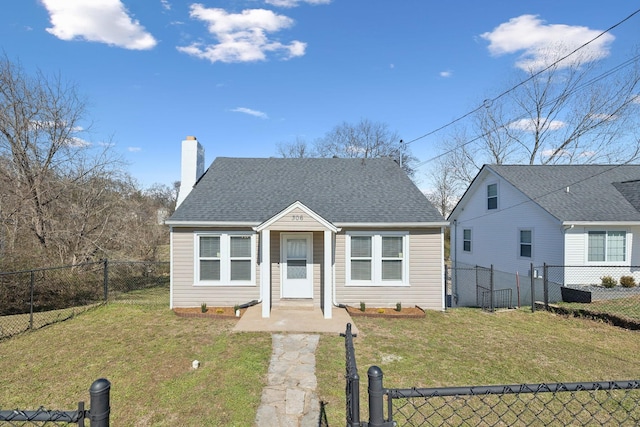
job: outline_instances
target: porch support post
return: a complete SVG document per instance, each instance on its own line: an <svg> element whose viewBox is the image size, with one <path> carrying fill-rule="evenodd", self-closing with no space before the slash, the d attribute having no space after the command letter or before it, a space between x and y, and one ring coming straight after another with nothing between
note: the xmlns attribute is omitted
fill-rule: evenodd
<svg viewBox="0 0 640 427"><path fill-rule="evenodd" d="M260 276L260 296L262 303L262 318L270 318L271 300L271 285L270 262L270 230L267 229L262 230L260 235L261 251Z"/></svg>
<svg viewBox="0 0 640 427"><path fill-rule="evenodd" d="M323 297L324 305L323 310L325 319L332 319L332 310L333 280L332 267L333 251L333 247L332 243L333 239L333 234L331 230L324 230L324 293Z"/></svg>

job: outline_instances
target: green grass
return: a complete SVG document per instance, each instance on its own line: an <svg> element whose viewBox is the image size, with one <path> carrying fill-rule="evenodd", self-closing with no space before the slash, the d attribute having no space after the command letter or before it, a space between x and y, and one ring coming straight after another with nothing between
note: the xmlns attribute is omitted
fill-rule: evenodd
<svg viewBox="0 0 640 427"><path fill-rule="evenodd" d="M354 341L361 385L361 408L366 408L367 370L372 365L379 366L383 372L384 386L390 388L441 387L534 383L571 382L606 380L640 379L640 366L637 362L637 355L640 350L640 334L600 323L581 319L558 316L545 312L532 313L526 310L516 310L489 314L473 309L456 309L444 313L427 311L425 319L381 319L359 318L354 322L361 331ZM320 398L328 403L326 407L329 425L343 425L345 417L344 382L344 338L326 336L321 340L316 356Z"/></svg>
<svg viewBox="0 0 640 427"><path fill-rule="evenodd" d="M565 303L559 304L563 307L589 312L597 314L604 313L622 318L632 319L630 320L640 321L640 295L631 297L607 300L597 301L588 304L574 303Z"/></svg>
<svg viewBox="0 0 640 427"><path fill-rule="evenodd" d="M0 371L3 377L0 392L0 409L36 409L41 406L49 409L74 410L81 399L89 406L88 388L95 379L102 377L111 380L111 425L196 426L210 425L243 426L252 425L264 385L271 352L271 338L269 334L245 334L229 333L235 321L180 318L174 315L167 307L130 305L114 303L95 309L70 320L0 342ZM195 359L201 360L201 369L193 370L190 363Z"/></svg>
<svg viewBox="0 0 640 427"><path fill-rule="evenodd" d="M270 333L231 333L236 320L181 318L174 315L165 304L132 304L110 303L74 317L70 320L0 342L0 371L3 377L0 392L0 409L35 409L42 405L48 409L74 410L79 400L89 403L88 388L95 379L105 377L111 381L111 424L117 426L202 426L207 425L252 426L266 379L271 350ZM489 314L473 309L457 309L446 312L427 312L425 319L387 319L358 317L354 322L359 329L355 347L361 381L361 406L366 407L367 369L374 364L384 371L384 386L392 388L432 387L634 379L640 378L637 356L640 352L640 334L597 322L522 309ZM319 398L325 402L330 426L345 425L345 368L344 337L323 334L316 355ZM199 370L190 369L194 358L203 362Z"/></svg>

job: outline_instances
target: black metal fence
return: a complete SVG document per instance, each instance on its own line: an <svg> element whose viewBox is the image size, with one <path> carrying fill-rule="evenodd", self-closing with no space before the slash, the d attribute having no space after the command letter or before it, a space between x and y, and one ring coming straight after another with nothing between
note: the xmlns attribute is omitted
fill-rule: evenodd
<svg viewBox="0 0 640 427"><path fill-rule="evenodd" d="M611 324L629 329L640 330L640 266L589 265L585 266L566 266L550 265L534 266L532 263L524 274L502 272L491 267L459 265L446 270L446 279L451 293L448 299L452 300L454 307L465 306L481 307L485 312L503 308L530 306L533 312L538 307L549 310L607 321Z"/></svg>
<svg viewBox="0 0 640 427"><path fill-rule="evenodd" d="M58 424L75 424L79 426L85 426L85 420L90 420L90 427L109 427L110 413L110 393L111 383L106 379L102 378L93 382L89 389L90 397L90 409L85 410L84 402L79 402L77 411L46 410L42 407L36 410L0 410L0 423L7 424L12 426L23 425L27 423L34 425L44 425L53 423Z"/></svg>
<svg viewBox="0 0 640 427"><path fill-rule="evenodd" d="M368 370L368 421L360 421L359 379L357 370L351 325L347 324L344 336L347 356L346 395L346 418L348 427L423 426L493 426L498 425L521 426L640 426L640 380L570 383L506 385L442 388L404 388L392 389L383 387L383 371L378 366L371 366Z"/></svg>
<svg viewBox="0 0 640 427"><path fill-rule="evenodd" d="M0 339L12 336L28 330L37 329L47 325L68 319L84 311L109 301L142 304L169 304L169 262L142 262L101 260L102 261L50 268L45 268L13 272L0 272Z"/></svg>

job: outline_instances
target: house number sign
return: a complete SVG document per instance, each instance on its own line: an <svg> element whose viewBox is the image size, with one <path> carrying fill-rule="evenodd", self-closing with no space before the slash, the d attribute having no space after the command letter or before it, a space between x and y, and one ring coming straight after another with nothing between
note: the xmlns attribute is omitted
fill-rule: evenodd
<svg viewBox="0 0 640 427"><path fill-rule="evenodd" d="M292 221L303 221L304 219L303 215L292 215Z"/></svg>

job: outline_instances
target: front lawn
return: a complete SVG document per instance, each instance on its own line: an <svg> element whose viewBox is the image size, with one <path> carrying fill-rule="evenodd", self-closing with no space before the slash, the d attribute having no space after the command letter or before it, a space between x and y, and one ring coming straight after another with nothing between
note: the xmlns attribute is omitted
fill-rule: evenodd
<svg viewBox="0 0 640 427"><path fill-rule="evenodd" d="M354 341L359 372L361 408L367 404L367 369L373 365L380 366L384 375L384 386L390 388L469 386L486 385L640 379L640 364L636 362L640 350L640 333L618 328L599 322L561 316L541 311L534 313L524 309L506 311L489 314L476 309L455 309L444 313L427 311L425 319L382 319L358 318L353 320L360 332ZM322 337L317 353L317 369L320 398L328 403L326 408L330 425L344 425L345 416L344 383L344 337ZM362 420L368 420L363 410Z"/></svg>
<svg viewBox="0 0 640 427"><path fill-rule="evenodd" d="M0 409L35 409L42 406L48 409L74 410L79 400L89 403L88 388L95 379L105 377L111 381L111 426L166 426L251 426L254 422L271 355L271 337L269 333L231 333L235 319L179 318L165 306L112 303L77 316L70 320L0 342L0 371L3 377L0 392ZM456 309L444 313L428 311L422 319L353 318L360 332L354 342L361 380L361 404L366 405L367 370L372 364L383 368L385 386L398 388L636 379L640 378L637 356L640 352L640 334L598 322L524 310L514 310L489 314L473 309ZM345 368L344 337L323 334L316 355L319 398L328 403L329 426L345 425ZM195 359L201 360L201 368L194 370L190 364Z"/></svg>

